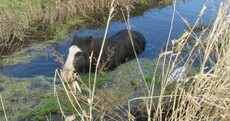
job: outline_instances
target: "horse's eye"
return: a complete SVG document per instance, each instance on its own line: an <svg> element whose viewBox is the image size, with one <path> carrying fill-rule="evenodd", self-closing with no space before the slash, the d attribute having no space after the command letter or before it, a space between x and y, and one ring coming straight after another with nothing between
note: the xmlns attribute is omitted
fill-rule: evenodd
<svg viewBox="0 0 230 121"><path fill-rule="evenodd" d="M75 59L78 60L82 59L83 57L83 53L76 53L75 55Z"/></svg>
<svg viewBox="0 0 230 121"><path fill-rule="evenodd" d="M78 60L82 59L82 56L77 56L76 59Z"/></svg>

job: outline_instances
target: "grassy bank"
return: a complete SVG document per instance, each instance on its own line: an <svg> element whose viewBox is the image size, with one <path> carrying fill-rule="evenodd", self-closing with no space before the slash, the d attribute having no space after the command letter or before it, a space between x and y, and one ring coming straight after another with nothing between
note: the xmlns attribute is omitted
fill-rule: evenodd
<svg viewBox="0 0 230 121"><path fill-rule="evenodd" d="M29 45L34 42L52 40L56 38L57 34L61 34L63 27L67 32L69 28L81 27L82 23L80 25L78 19L85 20L85 25L88 26L102 25L101 23L105 22L107 16L109 12L111 0L78 0L80 1L70 0L65 1L59 0L54 1L52 0L17 0L9 1L5 0L1 0L0 5L0 49L1 47L0 54L7 54L7 52L11 52L21 48ZM117 7L121 8L132 5L137 7L143 6L147 9L146 5L150 6L151 4L156 6L165 4L170 2L167 0L163 0L155 2L150 2L150 0L137 0L123 1L117 0L116 3ZM135 13L142 10L138 9ZM60 35L64 37L64 34ZM119 10L117 8L117 13ZM167 1L165 2L161 1ZM141 8L144 9L144 7ZM61 30L61 32L58 31Z"/></svg>
<svg viewBox="0 0 230 121"><path fill-rule="evenodd" d="M128 69L128 72L121 72L122 77L117 80L117 82L107 84L104 91L99 91L94 88L98 82L97 77L97 73L93 73L94 77L85 81L93 82L93 84L85 84L80 80L75 83L81 86L76 86L77 92L72 91L71 85L63 84L64 87L74 110L75 111L71 114L62 113L65 119L73 118L72 119L88 121L93 120L144 120L148 121L155 120L170 120L174 121L181 120L230 120L230 94L228 90L230 90L230 82L229 84L230 70L230 42L229 44L230 22L229 12L230 6L230 0L220 6L217 17L214 22L207 26L202 28L198 34L195 29L200 26L199 23L202 22L201 18L205 11L205 6L201 11L194 25L189 25L185 18L183 19L188 28L186 32L179 38L173 41L171 50L167 47L160 54L156 65L150 70L146 72L152 76L146 76L145 66L137 59L135 69ZM200 59L199 67L195 73L190 74L195 60ZM129 76L133 74L136 79L129 80ZM60 102L59 106L61 111L63 106ZM191 44L191 38L195 43ZM58 100L58 93L55 93ZM186 48L187 53L183 53ZM60 78L57 74L55 78ZM82 91L82 90L86 91L87 95ZM135 74L137 70L139 73ZM177 70L176 74L173 73Z"/></svg>
<svg viewBox="0 0 230 121"><path fill-rule="evenodd" d="M58 108L57 102L53 96L52 87L53 85L48 81L52 81L52 78L39 77L31 78L11 78L4 75L0 74L0 93L2 97L2 100L0 100L1 104L0 105L0 119L1 121L5 119L5 117L3 113L5 111L6 116L9 121L16 120L32 120L45 119L45 116L49 117L52 113L57 112Z"/></svg>

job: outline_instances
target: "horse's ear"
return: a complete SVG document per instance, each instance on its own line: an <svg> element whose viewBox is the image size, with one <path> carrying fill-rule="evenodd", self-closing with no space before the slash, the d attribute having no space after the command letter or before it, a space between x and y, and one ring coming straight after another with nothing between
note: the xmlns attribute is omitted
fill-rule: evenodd
<svg viewBox="0 0 230 121"><path fill-rule="evenodd" d="M76 33L73 38L75 40L81 40L83 38L80 38Z"/></svg>
<svg viewBox="0 0 230 121"><path fill-rule="evenodd" d="M94 44L94 41L92 36L90 36L90 37L86 39L86 43L90 50L91 50Z"/></svg>

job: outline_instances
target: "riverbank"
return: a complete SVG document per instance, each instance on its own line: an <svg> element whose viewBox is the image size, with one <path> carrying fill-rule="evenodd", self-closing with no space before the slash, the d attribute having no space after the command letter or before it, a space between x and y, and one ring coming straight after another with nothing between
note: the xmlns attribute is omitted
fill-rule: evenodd
<svg viewBox="0 0 230 121"><path fill-rule="evenodd" d="M0 54L3 59L4 55L9 55L10 53L18 51L22 48L27 47L31 45L31 43L42 42L51 42L56 41L62 39L66 37L70 31L84 27L98 27L104 25L108 15L111 1L110 0L106 1L96 0L98 1L89 0L81 1L77 1L71 0L65 1L57 0L59 1L46 0L48 1L38 0L33 1L27 0L22 1L16 0L11 2L4 0L0 3L0 19L1 23L0 36ZM132 0L128 2L122 1L116 1L117 11L115 15L115 19L121 19L121 13L119 13L119 9L121 8L133 6L136 8L131 10L131 15L143 14L141 13L151 7L161 7L171 3L170 0L162 0L155 2L150 2L150 0L144 0L138 1L136 0Z"/></svg>

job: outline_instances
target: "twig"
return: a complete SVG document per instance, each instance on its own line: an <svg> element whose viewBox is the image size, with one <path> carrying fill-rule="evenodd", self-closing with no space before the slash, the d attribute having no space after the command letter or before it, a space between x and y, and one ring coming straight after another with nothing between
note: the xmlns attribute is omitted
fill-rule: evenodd
<svg viewBox="0 0 230 121"><path fill-rule="evenodd" d="M2 106L5 118L6 121L8 121L7 115L6 112L3 101L1 94L0 95L0 99Z"/></svg>

